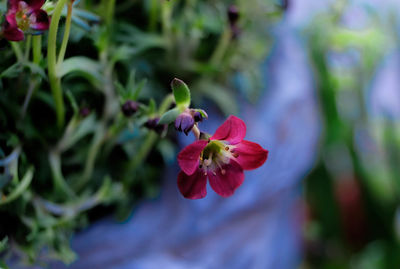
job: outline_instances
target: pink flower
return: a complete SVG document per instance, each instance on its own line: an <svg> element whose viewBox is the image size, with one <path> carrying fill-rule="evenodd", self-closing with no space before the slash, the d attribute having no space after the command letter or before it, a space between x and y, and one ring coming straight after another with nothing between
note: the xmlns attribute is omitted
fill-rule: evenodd
<svg viewBox="0 0 400 269"><path fill-rule="evenodd" d="M220 195L224 197L231 196L234 192L243 182L244 178L244 174L243 170L251 170L260 167L267 159L268 155L268 151L264 149L258 144L245 140L246 126L242 120L234 116L230 116L217 130L214 135L207 140L198 140L184 148L178 155L178 162L182 170L178 175L178 186L180 191L185 198L193 199L197 199L205 197L207 193L206 189L207 177L213 190Z"/></svg>
<svg viewBox="0 0 400 269"><path fill-rule="evenodd" d="M2 34L5 38L11 41L20 41L24 39L24 32L33 33L37 33L41 31L47 30L49 27L50 20L46 12L41 8L46 0L8 0L8 10L6 14L6 19L3 25Z"/></svg>

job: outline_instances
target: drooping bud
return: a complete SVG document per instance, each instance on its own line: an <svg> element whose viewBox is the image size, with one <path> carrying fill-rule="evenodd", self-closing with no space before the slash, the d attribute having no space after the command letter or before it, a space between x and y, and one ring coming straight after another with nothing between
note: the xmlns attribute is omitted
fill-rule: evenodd
<svg viewBox="0 0 400 269"><path fill-rule="evenodd" d="M196 111L193 113L193 117L196 123L197 122L203 122L201 121L205 118L206 120L208 117L207 113L205 111L199 112L201 111Z"/></svg>
<svg viewBox="0 0 400 269"><path fill-rule="evenodd" d="M229 6L227 13L228 17L228 18L230 25L234 25L236 24L238 20L240 15L239 12L238 8L234 5Z"/></svg>
<svg viewBox="0 0 400 269"><path fill-rule="evenodd" d="M167 129L168 125L166 124L158 124L160 118L156 117L155 118L151 118L147 120L147 122L143 125L150 130L153 130L159 134L161 134Z"/></svg>
<svg viewBox="0 0 400 269"><path fill-rule="evenodd" d="M178 116L175 121L175 129L179 131L183 131L187 136L190 131L191 131L195 123L194 117L193 117L191 113L185 111Z"/></svg>
<svg viewBox="0 0 400 269"><path fill-rule="evenodd" d="M126 117L129 117L136 113L139 108L139 104L137 102L130 100L128 100L123 104L121 108L123 113Z"/></svg>
<svg viewBox="0 0 400 269"><path fill-rule="evenodd" d="M79 112L80 116L84 118L85 117L87 117L90 113L90 109L88 107L85 107L81 108Z"/></svg>

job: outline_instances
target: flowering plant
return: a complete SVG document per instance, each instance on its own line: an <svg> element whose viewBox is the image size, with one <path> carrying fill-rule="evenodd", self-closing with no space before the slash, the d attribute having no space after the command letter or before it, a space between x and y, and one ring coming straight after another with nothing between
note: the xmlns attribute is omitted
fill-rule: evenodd
<svg viewBox="0 0 400 269"><path fill-rule="evenodd" d="M188 6L184 0L165 1L91 0L82 1L64 0L1 0L0 6L0 220L0 260L3 253L14 253L22 263L47 262L53 258L69 264L77 257L68 244L72 234L77 230L106 215L113 213L119 219L125 219L130 215L133 205L142 199L157 197L163 169L158 168L176 161L176 148L169 124L187 134L193 132L197 140L211 145L223 143L240 153L239 145L246 145L246 141L226 141L219 137L209 143L197 126L209 116L204 110L189 106L199 106L205 98L215 104L224 114L235 114L237 110L233 78L247 82L240 84L240 91L248 101L257 98L259 78L258 66L269 50L268 36L258 28L271 20L264 15L274 7L271 1L249 0L257 4L262 3L261 8L248 4L248 0L239 0L235 9L222 2L217 6L207 1L194 1ZM191 82L191 92L182 80L176 79L172 82L173 95L169 91L168 84L175 75ZM250 169L241 162L236 160L241 169ZM216 158L222 152L214 152Z"/></svg>

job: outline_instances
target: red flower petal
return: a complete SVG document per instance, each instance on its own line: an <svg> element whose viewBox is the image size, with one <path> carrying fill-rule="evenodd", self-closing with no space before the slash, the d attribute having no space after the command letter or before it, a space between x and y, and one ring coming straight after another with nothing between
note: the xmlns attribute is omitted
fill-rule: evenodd
<svg viewBox="0 0 400 269"><path fill-rule="evenodd" d="M186 175L182 170L178 175L178 187L181 193L185 198L192 199L198 199L203 198L205 197L207 193L206 186L207 180L207 176L199 169L197 169L197 171L191 175Z"/></svg>
<svg viewBox="0 0 400 269"><path fill-rule="evenodd" d="M28 6L30 10L36 10L41 8L45 2L45 0L23 0Z"/></svg>
<svg viewBox="0 0 400 269"><path fill-rule="evenodd" d="M33 12L30 17L31 22L30 27L35 30L42 31L46 30L49 28L50 20L47 14L44 10L38 9Z"/></svg>
<svg viewBox="0 0 400 269"><path fill-rule="evenodd" d="M244 170L250 170L255 169L261 166L267 159L268 155L268 151L262 148L259 144L245 140L244 140L235 146L235 153L237 153L239 157L235 158L235 159Z"/></svg>
<svg viewBox="0 0 400 269"><path fill-rule="evenodd" d="M9 0L8 3L8 11L12 11L16 12L18 10L19 2L22 0Z"/></svg>
<svg viewBox="0 0 400 269"><path fill-rule="evenodd" d="M236 144L242 141L245 136L246 132L246 126L244 122L240 119L235 116L231 115L216 131L214 135L209 139L214 140L222 140L230 142L230 144Z"/></svg>
<svg viewBox="0 0 400 269"><path fill-rule="evenodd" d="M3 29L2 33L4 37L5 38L10 41L20 41L24 39L24 35L23 31L18 28L17 25L14 13L8 13L6 16L6 21L4 22Z"/></svg>
<svg viewBox="0 0 400 269"><path fill-rule="evenodd" d="M217 170L215 175L211 172L208 173L209 181L211 186L215 192L224 197L231 196L238 187L242 184L244 179L244 175L243 170L239 164L232 160L231 160L229 164L226 164L221 167L222 169Z"/></svg>
<svg viewBox="0 0 400 269"><path fill-rule="evenodd" d="M202 151L206 146L208 142L204 140L199 140L189 145L182 150L178 155L178 161L179 165L183 171L184 172L188 175L192 175L196 170L198 168L199 162L199 158Z"/></svg>

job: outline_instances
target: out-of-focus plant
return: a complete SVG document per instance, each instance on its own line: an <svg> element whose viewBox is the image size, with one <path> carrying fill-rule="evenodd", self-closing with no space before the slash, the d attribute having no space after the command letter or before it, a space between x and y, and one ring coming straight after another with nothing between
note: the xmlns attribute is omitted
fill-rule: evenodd
<svg viewBox="0 0 400 269"><path fill-rule="evenodd" d="M268 27L283 9L273 1L253 0L224 1L206 1L150 0L146 1L84 0L33 1L3 0L0 4L1 23L0 42L0 253L15 254L24 262L36 262L57 259L70 264L76 257L68 244L75 230L106 214L116 210L118 218L127 218L134 203L142 198L157 196L162 169L158 169L164 162L169 163L175 159L176 151L166 124L174 119L176 128L188 133L195 124L208 116L202 109L187 110L195 122L193 126L184 118L175 119L183 112L180 102L169 91L169 81L175 76L191 82L192 102L196 108L205 97L212 101L225 113L234 113L237 109L232 85L239 85L239 93L252 100L258 96L260 78L259 65L268 52L270 45Z"/></svg>
<svg viewBox="0 0 400 269"><path fill-rule="evenodd" d="M317 17L305 32L309 49L309 55L314 71L323 128L321 138L319 155L315 167L305 182L306 197L311 214L306 226L306 249L307 259L304 264L304 268L398 268L400 264L399 254L400 246L395 233L396 211L400 204L399 171L400 144L399 121L382 116L372 115L370 109L371 101L368 97L372 80L386 51L395 45L393 34L373 13L369 13L369 19L361 28L349 28L343 21L344 14L348 6L343 2L338 1L330 13Z"/></svg>

